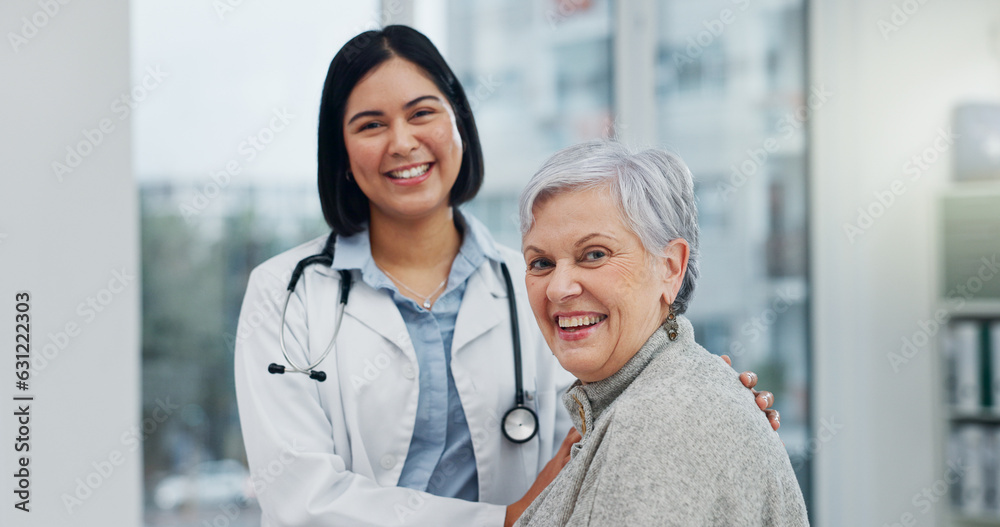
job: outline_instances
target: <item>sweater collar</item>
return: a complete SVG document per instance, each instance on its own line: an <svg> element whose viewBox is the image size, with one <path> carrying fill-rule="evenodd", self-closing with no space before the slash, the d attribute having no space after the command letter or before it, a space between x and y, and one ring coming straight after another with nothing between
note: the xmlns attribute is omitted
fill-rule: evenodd
<svg viewBox="0 0 1000 527"><path fill-rule="evenodd" d="M576 428L584 435L593 428L594 424L600 416L634 381L655 357L670 347L693 343L693 326L684 316L677 316L678 332L676 340L670 341L665 324L658 327L631 359L619 370L607 378L592 383L584 384L578 379L563 396L563 402L568 410Z"/></svg>

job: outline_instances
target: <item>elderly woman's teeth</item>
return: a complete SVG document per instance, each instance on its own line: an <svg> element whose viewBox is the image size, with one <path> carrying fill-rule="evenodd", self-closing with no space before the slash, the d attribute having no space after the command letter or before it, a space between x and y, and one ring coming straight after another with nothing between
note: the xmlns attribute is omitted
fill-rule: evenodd
<svg viewBox="0 0 1000 527"><path fill-rule="evenodd" d="M586 316L564 317L559 317L558 322L559 326L564 329L570 328L574 328L593 325L605 319L607 315L601 315L597 316Z"/></svg>
<svg viewBox="0 0 1000 527"><path fill-rule="evenodd" d="M390 176L397 179L408 179L421 176L426 173L430 166L430 164L424 164L404 170L388 172Z"/></svg>

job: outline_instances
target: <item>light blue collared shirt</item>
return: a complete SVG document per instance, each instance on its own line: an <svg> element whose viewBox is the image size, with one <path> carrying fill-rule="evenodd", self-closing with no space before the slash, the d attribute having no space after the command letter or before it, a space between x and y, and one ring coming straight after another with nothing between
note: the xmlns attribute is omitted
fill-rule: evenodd
<svg viewBox="0 0 1000 527"><path fill-rule="evenodd" d="M397 485L441 496L478 501L478 478L471 434L450 367L452 342L457 318L469 277L488 259L503 262L486 228L472 216L462 213L465 225L462 244L452 264L445 290L428 311L415 301L402 295L392 281L377 266L372 258L368 231L338 239L333 269L359 269L363 281L376 290L383 290L392 297L405 323L416 354L419 370L419 393L416 422L408 454Z"/></svg>

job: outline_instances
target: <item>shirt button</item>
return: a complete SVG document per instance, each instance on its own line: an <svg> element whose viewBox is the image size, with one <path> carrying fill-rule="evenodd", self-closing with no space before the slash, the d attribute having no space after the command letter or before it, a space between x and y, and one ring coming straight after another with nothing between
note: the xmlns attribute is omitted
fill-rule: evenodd
<svg viewBox="0 0 1000 527"><path fill-rule="evenodd" d="M390 455L386 455L381 458L380 463L381 467L385 470L389 470L393 468L395 464L395 460L394 456Z"/></svg>
<svg viewBox="0 0 1000 527"><path fill-rule="evenodd" d="M414 368L410 365L406 365L403 369L403 376L407 379L414 379L416 375Z"/></svg>

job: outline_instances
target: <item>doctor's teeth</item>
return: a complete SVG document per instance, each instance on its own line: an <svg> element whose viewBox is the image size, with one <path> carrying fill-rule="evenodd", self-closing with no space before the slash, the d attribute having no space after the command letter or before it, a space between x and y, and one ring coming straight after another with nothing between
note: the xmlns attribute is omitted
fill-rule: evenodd
<svg viewBox="0 0 1000 527"><path fill-rule="evenodd" d="M408 179L420 176L427 172L431 164L424 164L404 170L389 172L389 175L394 178L401 179Z"/></svg>
<svg viewBox="0 0 1000 527"><path fill-rule="evenodd" d="M597 316L585 316L563 317L559 317L558 323L561 328L569 328L593 325L603 320L607 316L603 315Z"/></svg>

